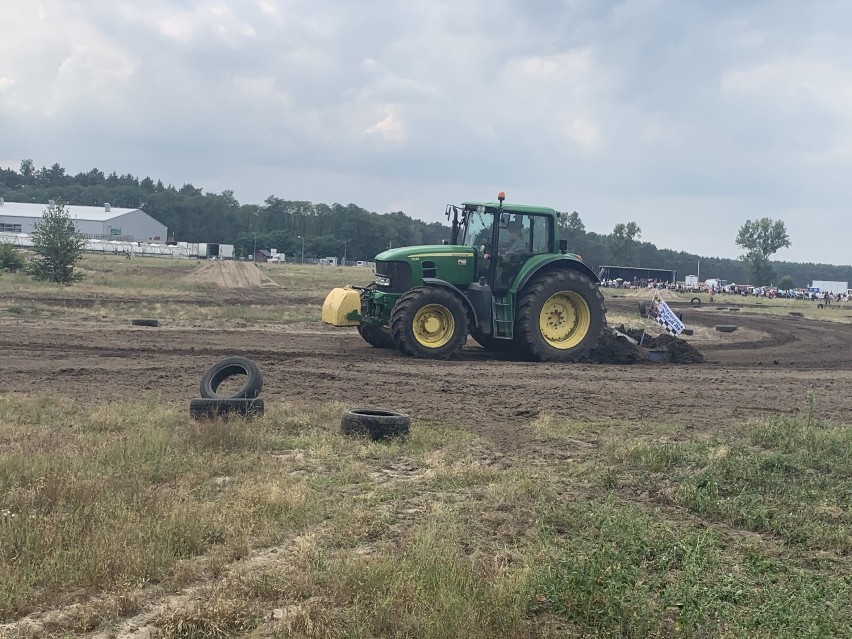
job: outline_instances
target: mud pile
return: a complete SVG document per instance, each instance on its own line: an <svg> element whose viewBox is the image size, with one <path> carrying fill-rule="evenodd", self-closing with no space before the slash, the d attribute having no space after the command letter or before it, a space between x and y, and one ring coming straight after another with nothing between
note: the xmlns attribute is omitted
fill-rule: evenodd
<svg viewBox="0 0 852 639"><path fill-rule="evenodd" d="M607 330L599 339L597 347L590 352L588 359L592 362L614 364L636 364L649 361L649 355L646 349L633 344L629 341Z"/></svg>
<svg viewBox="0 0 852 639"><path fill-rule="evenodd" d="M211 261L183 278L183 280L203 284L213 284L225 288L253 288L274 287L278 286L273 280L261 272L257 266L250 262L224 261Z"/></svg>
<svg viewBox="0 0 852 639"><path fill-rule="evenodd" d="M619 364L636 364L650 361L649 350L666 350L669 354L671 363L682 364L703 363L705 357L696 348L684 340L667 334L653 336L646 334L640 329L628 329L621 325L614 330L626 335L641 343L641 346L635 344L611 331L607 330L600 339L596 348L591 351L589 361L600 363Z"/></svg>

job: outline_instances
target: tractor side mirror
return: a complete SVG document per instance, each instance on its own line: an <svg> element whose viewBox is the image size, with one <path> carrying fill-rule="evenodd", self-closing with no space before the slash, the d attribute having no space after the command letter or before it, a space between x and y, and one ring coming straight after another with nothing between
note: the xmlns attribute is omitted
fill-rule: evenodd
<svg viewBox="0 0 852 639"><path fill-rule="evenodd" d="M560 239L559 242L559 251L563 254L567 253L568 248L568 244L567 239Z"/></svg>
<svg viewBox="0 0 852 639"><path fill-rule="evenodd" d="M506 212L502 212L500 217L499 228L503 229L507 229L509 225L510 214Z"/></svg>

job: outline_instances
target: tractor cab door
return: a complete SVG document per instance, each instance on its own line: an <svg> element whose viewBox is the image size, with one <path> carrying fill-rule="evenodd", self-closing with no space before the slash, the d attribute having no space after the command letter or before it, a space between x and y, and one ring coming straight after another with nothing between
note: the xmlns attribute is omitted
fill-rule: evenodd
<svg viewBox="0 0 852 639"><path fill-rule="evenodd" d="M504 212L500 219L493 288L497 294L508 292L524 264L534 255L552 252L552 219L546 216Z"/></svg>

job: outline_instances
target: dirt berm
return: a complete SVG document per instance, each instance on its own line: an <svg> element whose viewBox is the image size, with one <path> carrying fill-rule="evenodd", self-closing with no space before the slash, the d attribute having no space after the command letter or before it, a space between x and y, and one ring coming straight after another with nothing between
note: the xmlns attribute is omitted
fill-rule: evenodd
<svg viewBox="0 0 852 639"><path fill-rule="evenodd" d="M225 288L251 288L274 287L278 286L273 280L261 272L255 264L250 262L226 261L211 261L183 278L184 280L204 284L213 284Z"/></svg>

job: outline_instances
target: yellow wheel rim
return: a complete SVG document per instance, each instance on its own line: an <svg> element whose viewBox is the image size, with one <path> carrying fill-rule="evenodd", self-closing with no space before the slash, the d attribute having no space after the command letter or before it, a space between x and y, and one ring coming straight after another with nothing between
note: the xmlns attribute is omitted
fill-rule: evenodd
<svg viewBox="0 0 852 639"><path fill-rule="evenodd" d="M418 310L413 319L413 331L415 339L422 345L429 348L438 348L448 343L455 332L455 323L454 318L450 310L440 304L429 304Z"/></svg>
<svg viewBox="0 0 852 639"><path fill-rule="evenodd" d="M589 305L581 295L571 291L560 291L549 298L542 307L539 322L541 334L549 345L558 349L568 349L576 347L587 336L591 322L591 314Z"/></svg>

